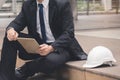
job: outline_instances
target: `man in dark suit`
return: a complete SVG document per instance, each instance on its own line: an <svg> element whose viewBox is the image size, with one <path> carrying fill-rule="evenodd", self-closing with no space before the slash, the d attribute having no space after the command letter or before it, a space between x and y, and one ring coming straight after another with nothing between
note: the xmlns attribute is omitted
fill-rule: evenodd
<svg viewBox="0 0 120 80"><path fill-rule="evenodd" d="M82 49L76 40L74 36L74 27L72 13L69 1L67 0L28 0L23 3L23 5L21 11L17 17L10 23L6 29L6 33L3 44L1 62L1 72L2 72L6 75L9 80L13 80L15 79L14 75L15 77L14 72L16 75L18 79L18 76L20 80L24 80L28 77L38 72L41 72L49 74L63 66L67 61L74 60L82 60L86 59L87 56ZM24 37L29 38L27 37L35 38L36 40L40 45L37 51L35 52L38 54L30 54L25 51L25 50L17 40L18 37ZM28 62L27 62L21 67L15 70L16 58L18 52L19 57L24 60L33 60ZM24 34L20 32L25 28L26 26L28 30L28 34Z"/></svg>

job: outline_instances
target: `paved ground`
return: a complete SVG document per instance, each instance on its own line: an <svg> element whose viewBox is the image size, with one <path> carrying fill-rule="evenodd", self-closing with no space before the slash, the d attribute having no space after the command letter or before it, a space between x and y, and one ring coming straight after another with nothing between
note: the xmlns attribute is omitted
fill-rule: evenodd
<svg viewBox="0 0 120 80"><path fill-rule="evenodd" d="M76 31L76 35L80 35L89 36L93 36L98 37L107 38L120 39L120 28L109 28L107 29L99 29L95 30L97 29L93 30L86 30Z"/></svg>
<svg viewBox="0 0 120 80"><path fill-rule="evenodd" d="M78 20L75 22L75 26L76 34L77 36L77 34L82 35L97 36L102 37L117 38L120 39L120 19L119 21L120 17L120 14L114 14L110 15L110 14L108 15L91 15L87 16L83 15L82 16L78 16ZM6 26L15 18L13 17L14 18L9 18L3 17L5 18L0 18L0 49L2 45L2 41L4 34Z"/></svg>
<svg viewBox="0 0 120 80"><path fill-rule="evenodd" d="M109 15L106 14L104 15L88 15L90 16L82 15L78 16L78 20L76 21L75 22L75 28L77 31L83 29L91 29L95 28L93 29L102 28L108 28L111 27L109 28L113 27L112 28L116 27L120 27L120 23L119 25L120 21L119 18L120 20L120 14L107 14ZM4 27L7 26L10 21L14 19L14 17L9 17L8 19L8 15L7 17L8 13L4 14L6 13L3 14L7 16L5 17L6 16L0 17L0 27ZM9 15L13 16L10 14L9 14Z"/></svg>
<svg viewBox="0 0 120 80"><path fill-rule="evenodd" d="M9 18L3 17L5 18L0 18L0 30L3 29L7 28L5 27L15 18Z"/></svg>
<svg viewBox="0 0 120 80"><path fill-rule="evenodd" d="M93 29L104 28L109 28L114 27L112 28L116 27L120 27L120 14L107 14L109 15L105 14L107 15L90 15L88 16L84 15L78 16L78 21L75 22L75 26L76 24L75 28L76 30L85 29L91 29L95 28Z"/></svg>

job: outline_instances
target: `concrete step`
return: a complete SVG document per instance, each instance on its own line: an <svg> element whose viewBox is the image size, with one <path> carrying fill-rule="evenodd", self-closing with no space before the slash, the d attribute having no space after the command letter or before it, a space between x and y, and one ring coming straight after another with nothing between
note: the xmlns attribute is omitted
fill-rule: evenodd
<svg viewBox="0 0 120 80"><path fill-rule="evenodd" d="M3 4L2 8L7 9L5 8L10 8L12 5L12 3L7 3Z"/></svg>
<svg viewBox="0 0 120 80"><path fill-rule="evenodd" d="M113 54L117 61L118 62L113 64L115 65L111 67L107 66L100 67L91 69L86 69L82 67L83 65L83 63L84 65L86 61L76 61L68 62L67 65L68 69L67 67L69 79L70 80L120 80L120 61L119 63L120 59L120 52L119 54L120 50L119 52L120 48L119 46L120 44L120 39L110 38L106 38L91 36L76 35L76 37L85 51L86 52L88 53L93 47L100 45L108 47L113 53Z"/></svg>
<svg viewBox="0 0 120 80"><path fill-rule="evenodd" d="M1 8L6 1L7 0L0 0L0 10Z"/></svg>
<svg viewBox="0 0 120 80"><path fill-rule="evenodd" d="M1 13L5 12L4 13L6 12L10 12L12 9L12 4L10 3L7 3L3 4L3 5L0 10L0 14Z"/></svg>

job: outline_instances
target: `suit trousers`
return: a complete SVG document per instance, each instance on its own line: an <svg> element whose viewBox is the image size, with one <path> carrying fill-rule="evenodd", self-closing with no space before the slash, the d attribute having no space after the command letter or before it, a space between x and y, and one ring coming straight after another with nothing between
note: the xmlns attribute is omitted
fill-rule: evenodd
<svg viewBox="0 0 120 80"><path fill-rule="evenodd" d="M9 41L5 35L5 37L3 43L2 49L1 62L0 61L1 72L3 72L9 80L14 80L15 76L15 68L17 56L18 53L19 58L23 59L24 60L30 60L30 61L25 63L21 68L24 70L26 75L32 75L38 72L48 73L49 74L63 66L66 62L70 60L70 56L68 52L68 51L63 48L60 48L56 51L50 53L46 56L41 56L38 54L30 54L25 51L25 50L18 41ZM29 35L20 33L20 37L30 37Z"/></svg>

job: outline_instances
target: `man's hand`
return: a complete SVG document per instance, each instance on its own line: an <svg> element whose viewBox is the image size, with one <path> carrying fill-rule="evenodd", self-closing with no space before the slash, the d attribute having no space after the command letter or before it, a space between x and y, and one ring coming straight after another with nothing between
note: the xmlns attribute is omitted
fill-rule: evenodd
<svg viewBox="0 0 120 80"><path fill-rule="evenodd" d="M38 51L37 49L37 53L41 55L41 56L45 56L49 54L50 52L54 51L54 49L51 45L43 44L41 46L40 44Z"/></svg>
<svg viewBox="0 0 120 80"><path fill-rule="evenodd" d="M13 29L15 28L10 28L7 32L7 37L9 41L13 41L17 40L18 36L18 33Z"/></svg>

